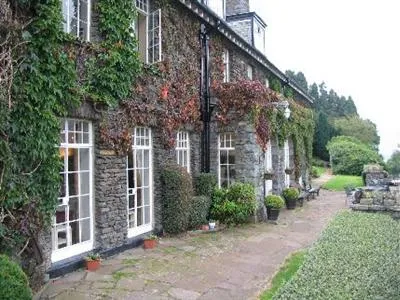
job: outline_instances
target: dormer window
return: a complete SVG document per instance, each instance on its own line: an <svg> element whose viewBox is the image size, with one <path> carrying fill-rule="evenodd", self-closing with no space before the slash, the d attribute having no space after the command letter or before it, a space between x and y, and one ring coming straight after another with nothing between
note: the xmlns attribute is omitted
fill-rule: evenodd
<svg viewBox="0 0 400 300"><path fill-rule="evenodd" d="M220 17L220 18L225 19L226 11L226 5L225 0L204 0L205 4Z"/></svg>
<svg viewBox="0 0 400 300"><path fill-rule="evenodd" d="M265 51L265 25L261 24L261 22L256 18L253 19L254 25L253 23L254 29L254 46L259 50L264 53Z"/></svg>

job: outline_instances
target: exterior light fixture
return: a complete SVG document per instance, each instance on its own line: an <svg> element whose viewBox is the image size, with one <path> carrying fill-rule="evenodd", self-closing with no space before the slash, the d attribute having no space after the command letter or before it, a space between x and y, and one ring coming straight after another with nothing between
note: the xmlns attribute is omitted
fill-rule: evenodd
<svg viewBox="0 0 400 300"><path fill-rule="evenodd" d="M277 109L283 111L284 115L286 119L290 119L289 118L291 114L291 111L289 107L289 102L287 101L282 101L278 102L275 102L273 103Z"/></svg>

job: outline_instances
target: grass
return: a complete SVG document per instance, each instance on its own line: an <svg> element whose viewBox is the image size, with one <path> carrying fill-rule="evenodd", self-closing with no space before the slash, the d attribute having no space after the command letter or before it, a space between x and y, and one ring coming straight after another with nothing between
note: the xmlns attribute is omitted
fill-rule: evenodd
<svg viewBox="0 0 400 300"><path fill-rule="evenodd" d="M331 299L335 300L366 299L399 299L400 291L400 278L399 274L400 266L399 258L400 244L400 223L387 214L344 211L338 214L330 223L321 235L317 242L309 249L302 265L294 277L274 294L274 300L288 300L309 299L322 300Z"/></svg>
<svg viewBox="0 0 400 300"><path fill-rule="evenodd" d="M276 274L271 282L271 287L262 293L260 297L261 300L269 300L273 298L273 297L279 289L281 287L295 274L302 264L306 255L306 250L302 250L292 254L286 259L284 264Z"/></svg>
<svg viewBox="0 0 400 300"><path fill-rule="evenodd" d="M327 182L322 186L325 189L336 191L344 191L346 187L350 186L355 187L359 187L364 185L361 176L340 175L335 175L334 177Z"/></svg>

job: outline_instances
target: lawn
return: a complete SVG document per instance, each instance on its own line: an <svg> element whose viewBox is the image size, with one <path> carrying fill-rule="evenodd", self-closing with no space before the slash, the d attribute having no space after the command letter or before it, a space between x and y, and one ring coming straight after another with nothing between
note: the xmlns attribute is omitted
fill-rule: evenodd
<svg viewBox="0 0 400 300"><path fill-rule="evenodd" d="M284 264L276 274L271 282L271 287L267 290L263 292L260 298L262 300L271 300L278 290L295 274L302 264L306 255L306 251L302 250L294 253L289 256L286 260Z"/></svg>
<svg viewBox="0 0 400 300"><path fill-rule="evenodd" d="M359 187L364 186L361 176L338 175L334 176L334 177L327 182L322 186L325 189L336 191L344 191L346 187L350 186L353 187Z"/></svg>
<svg viewBox="0 0 400 300"><path fill-rule="evenodd" d="M298 271L278 292L272 299L322 299L341 299L399 299L400 291L400 278L399 274L400 268L399 254L400 248L400 223L392 219L389 215L346 211L338 214L324 231L319 239L308 252L302 265Z"/></svg>

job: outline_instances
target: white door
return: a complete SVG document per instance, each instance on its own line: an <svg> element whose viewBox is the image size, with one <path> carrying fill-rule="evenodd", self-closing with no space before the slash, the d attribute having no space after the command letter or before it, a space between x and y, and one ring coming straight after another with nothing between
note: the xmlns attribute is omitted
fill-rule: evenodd
<svg viewBox="0 0 400 300"><path fill-rule="evenodd" d="M61 127L61 136L60 155L63 165L62 169L60 173L62 183L58 200L58 204L55 215L53 219L52 236L52 250L51 260L55 262L93 249L93 218L92 165L92 153L93 149L92 132L91 122L75 120L63 120Z"/></svg>
<svg viewBox="0 0 400 300"><path fill-rule="evenodd" d="M271 143L272 142L268 141L267 146L267 148L265 152L265 160L264 158L265 166L265 173L273 173L272 158L272 152ZM273 183L272 179L266 179L265 182L265 195L273 194L272 193Z"/></svg>
<svg viewBox="0 0 400 300"><path fill-rule="evenodd" d="M284 145L284 161L285 169L289 169L290 167L290 155L289 144L288 140L285 140ZM285 173L285 185L287 188L290 184L290 175L289 175Z"/></svg>
<svg viewBox="0 0 400 300"><path fill-rule="evenodd" d="M127 158L127 186L128 232L128 237L136 236L153 230L152 221L153 214L152 193L152 152L151 129L143 127L137 127L134 130L132 147Z"/></svg>

